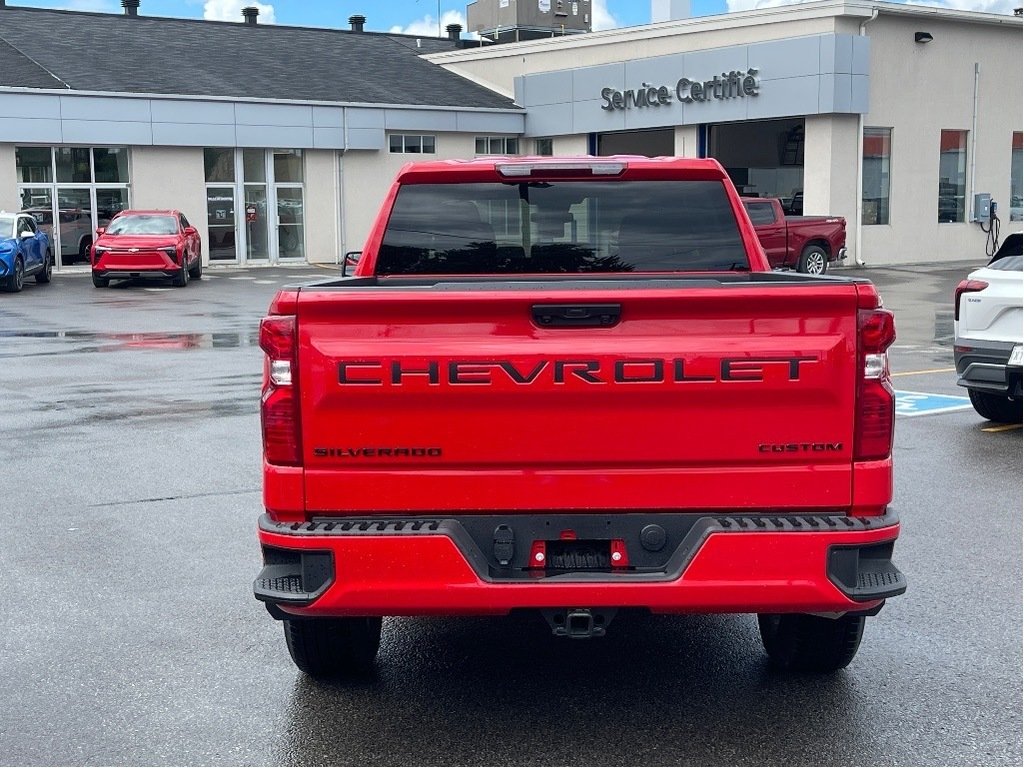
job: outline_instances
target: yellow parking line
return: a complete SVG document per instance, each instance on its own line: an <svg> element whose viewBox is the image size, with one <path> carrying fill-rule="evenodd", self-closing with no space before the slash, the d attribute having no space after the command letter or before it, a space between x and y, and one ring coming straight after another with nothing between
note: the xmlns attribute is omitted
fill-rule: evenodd
<svg viewBox="0 0 1024 768"><path fill-rule="evenodd" d="M904 372L892 373L891 376L894 377L930 374L955 372L955 367L951 368L943 368Z"/></svg>
<svg viewBox="0 0 1024 768"><path fill-rule="evenodd" d="M981 431L990 433L1001 432L1023 428L1021 424L1009 424L999 426L982 428Z"/></svg>

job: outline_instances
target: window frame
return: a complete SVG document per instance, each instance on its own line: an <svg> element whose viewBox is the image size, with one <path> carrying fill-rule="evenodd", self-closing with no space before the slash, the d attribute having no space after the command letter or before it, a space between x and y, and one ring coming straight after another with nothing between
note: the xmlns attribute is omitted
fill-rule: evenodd
<svg viewBox="0 0 1024 768"><path fill-rule="evenodd" d="M512 135L488 135L484 136L478 135L474 137L474 153L476 157L489 156L520 156L520 137ZM492 142L500 142L501 147L501 151L495 152L490 149ZM487 151L480 151L480 145L482 141L487 148ZM509 152L509 142L514 142L514 150Z"/></svg>
<svg viewBox="0 0 1024 768"><path fill-rule="evenodd" d="M433 155L437 153L437 141L436 134L391 133L390 133L387 136L389 154L408 154ZM401 149L395 149L393 143L394 139L401 139ZM409 139L415 139L417 148L414 150L409 147L413 146ZM430 151L427 151L426 147L428 143L426 140L429 140Z"/></svg>
<svg viewBox="0 0 1024 768"><path fill-rule="evenodd" d="M939 171L938 177L937 212L937 224L960 224L967 223L968 218L967 191L967 173L970 136L970 131L963 129L940 129ZM945 183L955 189L952 198L957 205L953 220L946 220L942 219L943 201L949 199L950 195L943 195L943 151L942 147L947 134L959 134L962 138L957 156L958 158L956 168L957 181L951 184ZM963 179L961 184L958 179Z"/></svg>
<svg viewBox="0 0 1024 768"><path fill-rule="evenodd" d="M861 225L866 226L892 226L892 158L893 126L865 126L863 131L861 151ZM878 156L880 163L879 175L881 185L878 189L879 197L866 197L868 190L866 182L868 175L866 166L869 156L866 152L866 146L869 136L883 139L886 154ZM877 202L876 218L873 222L863 215L868 202Z"/></svg>

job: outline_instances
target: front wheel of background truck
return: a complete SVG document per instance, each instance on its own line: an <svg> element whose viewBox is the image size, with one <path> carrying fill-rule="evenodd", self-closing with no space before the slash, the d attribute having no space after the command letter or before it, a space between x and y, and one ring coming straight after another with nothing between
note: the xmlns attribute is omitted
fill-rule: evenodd
<svg viewBox="0 0 1024 768"><path fill-rule="evenodd" d="M338 678L366 676L372 669L379 648L382 623L381 617L355 618L313 619L295 619L283 621L285 637L289 652L296 666L308 675L318 678Z"/></svg>
<svg viewBox="0 0 1024 768"><path fill-rule="evenodd" d="M855 656L860 645L865 619L863 615L854 616L848 615L833 619L803 614L758 614L758 623L763 645L768 655L777 666L790 671L820 673L834 672L847 666Z"/></svg>

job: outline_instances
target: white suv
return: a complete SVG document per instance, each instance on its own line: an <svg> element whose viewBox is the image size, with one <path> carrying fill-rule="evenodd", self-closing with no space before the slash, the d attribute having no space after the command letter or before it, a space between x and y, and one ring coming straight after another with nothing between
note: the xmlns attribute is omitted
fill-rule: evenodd
<svg viewBox="0 0 1024 768"><path fill-rule="evenodd" d="M1022 268L1021 234L1010 234L988 266L973 272L956 287L955 294L954 325L955 338L954 355L959 385L967 388L974 408L982 417L996 422L1017 423L1022 422L1022 358L1024 354L1024 272Z"/></svg>

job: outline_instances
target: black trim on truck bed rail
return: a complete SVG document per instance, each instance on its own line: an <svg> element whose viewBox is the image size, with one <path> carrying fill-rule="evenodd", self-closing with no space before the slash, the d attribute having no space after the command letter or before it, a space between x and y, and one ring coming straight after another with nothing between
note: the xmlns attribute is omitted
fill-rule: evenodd
<svg viewBox="0 0 1024 768"><path fill-rule="evenodd" d="M871 284L868 278L842 275L809 275L793 272L739 272L706 274L696 273L667 274L663 275L616 273L601 273L592 277L574 273L570 274L449 276L445 275L408 277L396 276L380 277L376 276L331 278L303 284L286 285L284 289L327 290L331 289L352 290L365 289L415 291L419 290L454 291L479 291L494 290L517 291L562 289L567 290L611 290L637 288L719 287L757 285L776 285Z"/></svg>
<svg viewBox="0 0 1024 768"><path fill-rule="evenodd" d="M899 520L893 510L876 517L851 517L841 514L717 515L705 513L592 513L543 515L507 513L461 515L457 517L318 517L309 522L275 522L265 514L258 520L261 531L297 537L445 535L451 539L483 581L503 583L538 579L538 570L529 568L531 547L535 541L624 542L629 560L629 568L561 571L552 569L542 571L542 581L592 582L605 580L643 582L677 580L711 533L841 532L874 530L895 525ZM889 560L892 550L891 541L886 552L877 544L834 549L829 555L829 578L852 599L865 602L904 592L906 582ZM288 599L278 601L260 581L283 576L276 567L281 549L265 547L271 554L256 584L257 598L272 602L296 602L297 591L286 591ZM292 584L297 590L300 561L294 556ZM859 578L859 574L896 574L899 578L884 576ZM311 586L303 575L301 593L308 593Z"/></svg>

